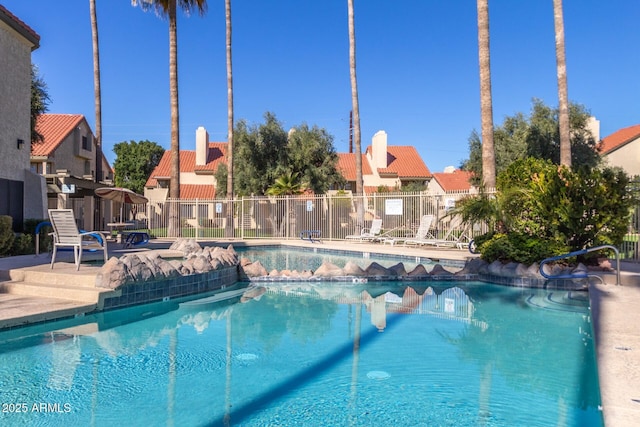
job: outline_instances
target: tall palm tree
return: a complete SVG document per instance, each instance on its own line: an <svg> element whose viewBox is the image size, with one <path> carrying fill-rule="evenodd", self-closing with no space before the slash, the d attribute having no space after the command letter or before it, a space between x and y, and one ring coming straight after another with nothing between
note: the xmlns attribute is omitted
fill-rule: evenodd
<svg viewBox="0 0 640 427"><path fill-rule="evenodd" d="M180 150L179 135L178 76L177 51L177 10L178 6L187 13L197 9L201 16L206 10L206 0L131 0L134 6L140 4L143 9L153 8L158 15L169 18L169 50L170 62L169 67L170 89L171 127L171 162L169 196L175 201L170 203L169 211L168 237L178 237L181 233L178 201L180 197L180 163L179 154Z"/></svg>
<svg viewBox="0 0 640 427"><path fill-rule="evenodd" d="M349 36L349 52L350 74L352 101L353 119L353 137L355 145L356 171L356 194L361 195L363 191L362 162L361 153L361 135L359 111L358 91L356 73L356 47L354 17L354 0L348 0L348 14Z"/></svg>
<svg viewBox="0 0 640 427"><path fill-rule="evenodd" d="M571 150L568 94L565 47L564 26L563 19L562 0L553 0L554 16L556 57L559 104L559 123L560 145L560 164L571 168Z"/></svg>
<svg viewBox="0 0 640 427"><path fill-rule="evenodd" d="M358 95L356 72L356 47L354 17L354 0L348 0L348 17L349 39L349 52L350 74L352 101L353 139L355 147L356 185L356 193L357 197L356 206L356 226L362 228L364 225L364 203L362 166L361 145L361 136Z"/></svg>
<svg viewBox="0 0 640 427"><path fill-rule="evenodd" d="M496 170L493 125L492 98L490 63L489 18L488 5L488 0L477 0L478 41L480 86L481 110L482 160L482 175L485 188L493 188L496 184Z"/></svg>
<svg viewBox="0 0 640 427"><path fill-rule="evenodd" d="M233 99L232 55L232 33L231 10L231 0L225 0L226 34L226 55L227 77L228 105L228 125L227 166L228 171L227 184L227 198L230 205L227 214L226 229L225 233L227 237L233 237L233 211L232 207L233 193L233 170L234 166L233 157L233 134L234 122Z"/></svg>
<svg viewBox="0 0 640 427"><path fill-rule="evenodd" d="M102 134L101 111L101 88L100 69L99 54L98 31L96 7L95 0L90 0L90 14L92 34L93 57L94 79L95 124L96 148L96 164L95 168L96 176L96 181L100 182L103 178L102 175ZM94 211L94 229L103 229L101 222L102 217L101 212L101 202L97 196L95 196L96 209Z"/></svg>

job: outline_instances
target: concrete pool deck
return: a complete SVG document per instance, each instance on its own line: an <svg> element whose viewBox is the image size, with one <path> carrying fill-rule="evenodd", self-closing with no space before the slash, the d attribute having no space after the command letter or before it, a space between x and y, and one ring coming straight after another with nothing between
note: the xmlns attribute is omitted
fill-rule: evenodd
<svg viewBox="0 0 640 427"><path fill-rule="evenodd" d="M621 286L615 286L615 274L603 274L603 283L594 279L590 286L591 311L595 337L601 395L604 418L606 427L629 427L638 425L640 418L640 263L621 262ZM76 272L71 253L59 253L54 269L49 268L50 258L47 254L0 258L0 330L92 312L96 307L91 296L83 297L64 298L66 289L72 288L84 295L99 292L110 292L93 287L99 267L84 264ZM229 243L237 247L243 246L283 244L295 246L407 255L436 260L448 260L463 261L474 256L465 250L435 248L394 246L336 241L332 242L314 243L299 240L273 241L230 241L200 242L201 246L212 245L227 247ZM109 243L109 256L121 256L130 251L166 250L172 242L158 240L142 249L127 250L114 243ZM26 281L25 276L41 283L39 295L32 292L23 292L18 288L28 286L10 282Z"/></svg>

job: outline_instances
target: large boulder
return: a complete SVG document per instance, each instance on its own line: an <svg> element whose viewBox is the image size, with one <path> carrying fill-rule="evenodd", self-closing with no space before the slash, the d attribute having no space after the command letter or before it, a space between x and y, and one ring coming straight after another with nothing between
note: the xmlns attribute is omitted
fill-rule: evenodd
<svg viewBox="0 0 640 427"><path fill-rule="evenodd" d="M258 261L255 262L247 263L241 265L239 271L240 277L244 279L248 278L257 277L264 277L268 275L267 271L262 264Z"/></svg>
<svg viewBox="0 0 640 427"><path fill-rule="evenodd" d="M178 251L183 252L184 255L197 252L197 251L202 250L201 246L193 239L178 239L174 242L173 242L169 249Z"/></svg>
<svg viewBox="0 0 640 427"><path fill-rule="evenodd" d="M366 273L359 265L352 261L348 261L343 268L344 274L347 276L354 276L359 277L364 276L367 274Z"/></svg>
<svg viewBox="0 0 640 427"><path fill-rule="evenodd" d="M102 267L96 277L96 287L111 289L117 289L126 283L130 276L126 265L117 258L112 256Z"/></svg>
<svg viewBox="0 0 640 427"><path fill-rule="evenodd" d="M401 262L399 263L394 265L390 267L389 268L393 275L401 277L407 276L407 272L403 263Z"/></svg>
<svg viewBox="0 0 640 427"><path fill-rule="evenodd" d="M343 269L328 261L324 261L320 267L314 272L314 277L337 277L345 275Z"/></svg>
<svg viewBox="0 0 640 427"><path fill-rule="evenodd" d="M430 273L433 276L448 276L452 275L452 273L444 268L441 264L435 264L433 268Z"/></svg>
<svg viewBox="0 0 640 427"><path fill-rule="evenodd" d="M365 269L366 275L370 277L387 276L392 276L396 275L390 270L375 262L373 262Z"/></svg>
<svg viewBox="0 0 640 427"><path fill-rule="evenodd" d="M425 277L429 275L428 271L426 269L423 264L418 264L413 270L408 273L409 278L410 277Z"/></svg>

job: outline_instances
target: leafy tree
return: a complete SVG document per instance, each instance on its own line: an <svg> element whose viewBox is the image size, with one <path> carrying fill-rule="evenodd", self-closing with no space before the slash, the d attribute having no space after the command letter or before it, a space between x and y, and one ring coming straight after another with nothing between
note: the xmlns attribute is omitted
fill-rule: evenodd
<svg viewBox="0 0 640 427"><path fill-rule="evenodd" d="M543 159L548 159L559 165L560 157L558 110L546 106L542 101L534 99L531 112L528 117L521 113L505 118L503 124L495 128L494 135L494 141L496 164L496 171L498 175L506 169L514 161L530 156ZM570 104L570 123L571 127L572 161L573 165L585 165L593 167L599 164L600 158L596 150L596 142L587 127L590 114L586 107L578 104ZM462 168L474 172L473 180L476 185L482 182L482 143L477 132L473 131L469 139L469 159L462 163Z"/></svg>
<svg viewBox="0 0 640 427"><path fill-rule="evenodd" d="M324 130L315 126L310 128L305 124L297 127L287 135L281 124L272 113L267 112L264 117L265 123L258 125L249 125L243 120L238 121L234 133L234 193L241 196L266 194L268 188L280 177L288 173L297 174L315 193L323 193L335 184L340 186L344 179L337 171L338 157L333 146L333 137ZM215 174L217 188L223 188L227 185L228 165L220 165Z"/></svg>
<svg viewBox="0 0 640 427"><path fill-rule="evenodd" d="M286 172L285 166L287 155L286 149L287 141L287 135L281 124L271 112L264 115L265 123L258 126L254 125L248 125L245 120L238 121L234 134L234 193L238 195L249 195L254 194L263 195L276 178Z"/></svg>
<svg viewBox="0 0 640 427"><path fill-rule="evenodd" d="M115 177L116 186L128 188L137 193L143 193L146 181L165 153L165 149L156 143L151 141L146 140L137 142L133 141L116 143L113 149L117 157L114 163Z"/></svg>
<svg viewBox="0 0 640 427"><path fill-rule="evenodd" d="M289 134L287 150L288 156L287 165L291 172L299 175L315 193L324 193L334 186L342 186L345 181L343 176L337 172L338 156L333 145L333 137L325 129L321 129L314 125L311 129L306 123L291 130Z"/></svg>
<svg viewBox="0 0 640 427"><path fill-rule="evenodd" d="M42 141L43 137L36 129L36 124L39 116L47 111L50 101L47 85L39 75L37 66L32 64L31 71L31 143L37 143Z"/></svg>

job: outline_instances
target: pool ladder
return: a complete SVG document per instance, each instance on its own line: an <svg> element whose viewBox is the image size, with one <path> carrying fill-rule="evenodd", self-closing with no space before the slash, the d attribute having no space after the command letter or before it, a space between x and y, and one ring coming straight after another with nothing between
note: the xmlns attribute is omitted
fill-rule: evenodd
<svg viewBox="0 0 640 427"><path fill-rule="evenodd" d="M590 276L586 273L570 274L548 275L543 271L543 265L549 262L580 255L599 250L606 249L613 249L616 255L616 285L621 285L620 278L620 261L619 252L617 248L611 245L602 245L595 247L589 248L557 256L544 259L540 264L539 269L541 275L547 279L566 279L587 278Z"/></svg>

